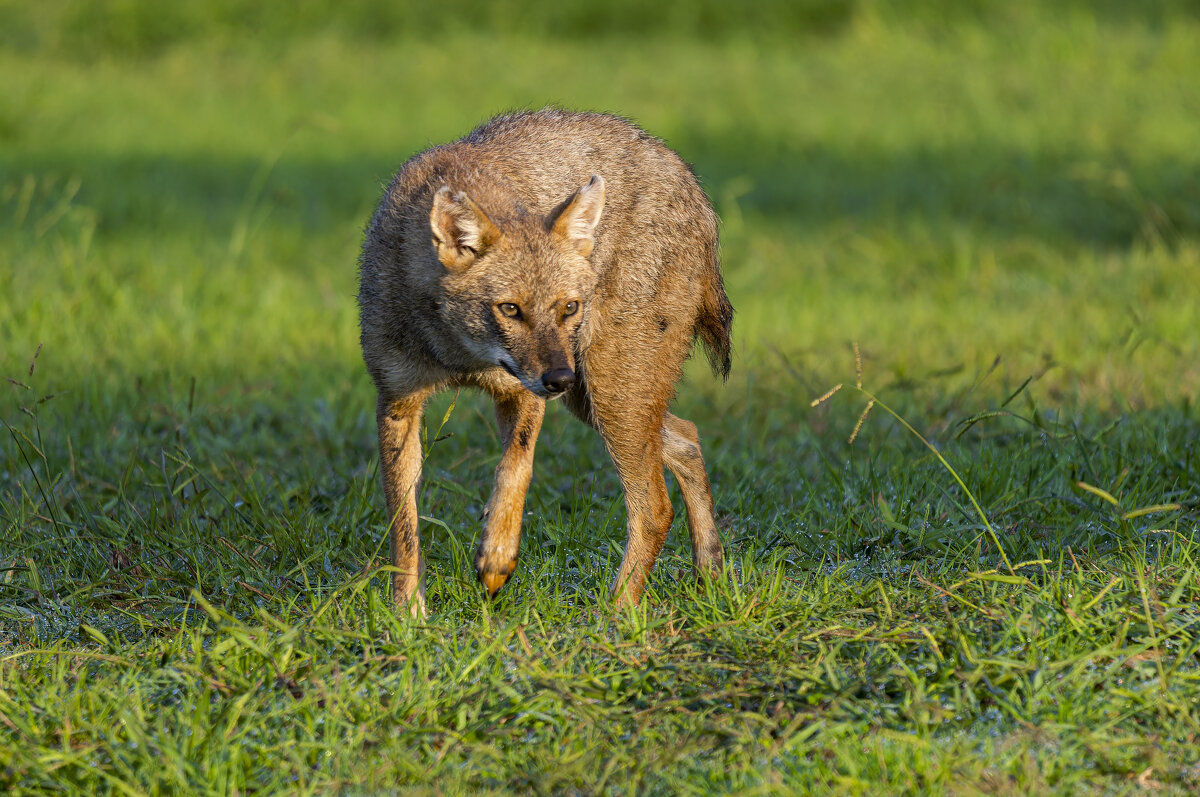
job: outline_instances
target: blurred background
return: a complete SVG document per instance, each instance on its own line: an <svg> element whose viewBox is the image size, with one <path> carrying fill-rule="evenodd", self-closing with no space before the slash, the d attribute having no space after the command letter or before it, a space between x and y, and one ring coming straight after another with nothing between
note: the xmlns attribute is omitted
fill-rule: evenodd
<svg viewBox="0 0 1200 797"><path fill-rule="evenodd" d="M858 341L875 386L933 381L949 392L987 376L997 395L1036 375L1044 398L1069 405L1141 407L1195 395L1200 351L1200 2L1159 0L1138 3L830 0L560 3L540 0L261 3L227 0L163 3L134 0L0 2L0 372L16 379L37 349L55 388L100 397L156 386L175 398L278 391L311 396L368 395L356 338L356 262L362 228L390 175L411 153L462 135L497 111L550 104L614 112L633 118L692 162L723 220L723 263L737 315L735 382L768 401L792 402L854 372L850 341Z"/></svg>

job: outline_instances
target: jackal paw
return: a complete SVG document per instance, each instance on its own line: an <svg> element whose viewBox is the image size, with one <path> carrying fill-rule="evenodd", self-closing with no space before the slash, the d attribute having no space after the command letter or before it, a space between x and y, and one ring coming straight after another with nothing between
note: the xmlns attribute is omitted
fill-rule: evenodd
<svg viewBox="0 0 1200 797"><path fill-rule="evenodd" d="M693 553L693 560L694 570L698 578L715 578L721 575L724 568L724 558L721 544L719 539L714 531L706 541L694 548Z"/></svg>
<svg viewBox="0 0 1200 797"><path fill-rule="evenodd" d="M499 590L507 581L515 569L517 562L516 558L491 557L486 555L480 555L476 561L476 568L478 579L486 588L490 597L494 597Z"/></svg>
<svg viewBox="0 0 1200 797"><path fill-rule="evenodd" d="M413 619L418 620L423 620L428 619L429 615L423 591L417 591L408 601L407 606L407 610Z"/></svg>
<svg viewBox="0 0 1200 797"><path fill-rule="evenodd" d="M393 601L395 608L398 613L410 615L414 620L423 620L429 617L423 586L418 585L410 590L402 586L394 586Z"/></svg>

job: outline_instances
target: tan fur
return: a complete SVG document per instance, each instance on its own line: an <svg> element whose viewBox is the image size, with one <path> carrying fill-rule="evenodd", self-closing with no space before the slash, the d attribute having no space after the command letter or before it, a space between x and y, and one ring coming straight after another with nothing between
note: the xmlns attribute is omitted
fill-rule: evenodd
<svg viewBox="0 0 1200 797"><path fill-rule="evenodd" d="M425 151L408 161L393 179L367 229L361 264L360 300L364 359L377 388L381 467L389 514L395 600L418 614L425 611L415 492L421 469L420 427L423 405L432 392L453 386L475 386L494 397L503 449L476 559L478 576L492 595L507 581L516 564L524 502L546 399L563 396L570 410L601 433L624 486L629 519L627 548L612 590L619 604L636 604L669 530L673 513L665 484L664 463L677 479L684 497L697 573L715 573L722 567L722 552L696 426L667 412L684 361L698 336L718 373L729 373L731 308L718 270L716 217L694 177L675 153L634 125L615 116L547 110L497 117L459 141Z"/></svg>

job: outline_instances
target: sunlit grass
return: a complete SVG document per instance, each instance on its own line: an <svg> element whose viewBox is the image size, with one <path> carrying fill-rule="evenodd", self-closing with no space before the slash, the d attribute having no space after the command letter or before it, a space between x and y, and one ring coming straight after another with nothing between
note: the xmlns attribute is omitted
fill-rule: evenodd
<svg viewBox="0 0 1200 797"><path fill-rule="evenodd" d="M677 36L492 36L469 27L444 37L366 35L350 15L338 26L268 27L260 39L199 25L71 50L73 32L25 46L0 33L0 367L0 741L0 785L20 791L369 792L419 786L450 791L1040 793L1200 788L1197 550L1200 353L1200 92L1196 18L1162 3L1133 14L1116 7L1010 5L984 13L914 5L909 16L865 1L816 34ZM724 274L736 309L734 376L722 386L695 362L677 405L700 428L731 568L726 580L695 586L680 517L640 610L614 616L605 597L625 536L621 491L599 439L553 406L540 439L519 570L494 604L485 600L469 564L499 450L489 405L465 394L429 455L421 500L432 619L418 626L387 606L371 390L357 350L356 259L362 228L389 174L414 151L461 134L495 110L550 102L624 112L693 161L722 217ZM52 3L8 29L46 32L67 6Z"/></svg>

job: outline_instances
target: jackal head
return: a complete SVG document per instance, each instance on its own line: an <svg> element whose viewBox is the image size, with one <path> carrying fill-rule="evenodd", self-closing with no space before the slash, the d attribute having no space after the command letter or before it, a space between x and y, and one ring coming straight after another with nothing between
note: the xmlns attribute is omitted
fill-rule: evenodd
<svg viewBox="0 0 1200 797"><path fill-rule="evenodd" d="M464 192L443 185L434 195L429 220L436 254L445 271L440 281L442 293L438 307L447 328L455 331L463 348L479 361L479 367L500 366L540 398L554 398L574 385L576 341L598 278L589 261L604 202L605 182L598 174L545 216L518 212L492 218Z"/></svg>

